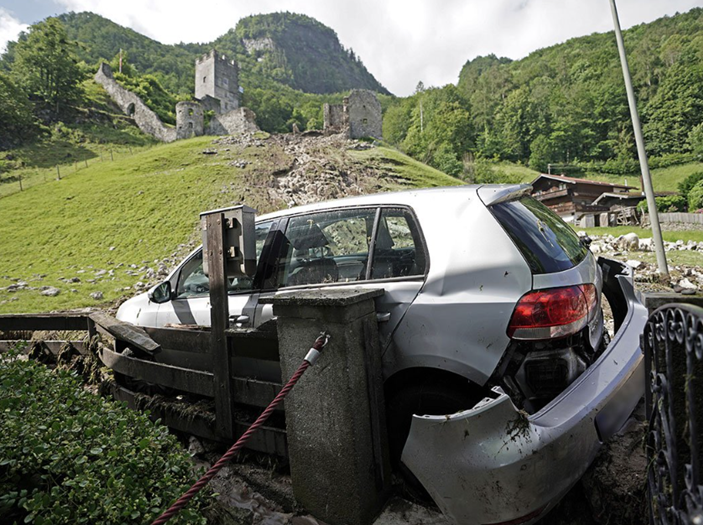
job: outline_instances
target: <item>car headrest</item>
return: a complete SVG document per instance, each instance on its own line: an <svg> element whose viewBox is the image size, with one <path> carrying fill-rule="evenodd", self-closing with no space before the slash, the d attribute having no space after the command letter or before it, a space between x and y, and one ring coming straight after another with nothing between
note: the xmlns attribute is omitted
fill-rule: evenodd
<svg viewBox="0 0 703 525"><path fill-rule="evenodd" d="M295 229L295 237L293 241L293 245L296 250L305 250L313 248L319 248L327 246L329 242L317 224L309 220L307 224Z"/></svg>
<svg viewBox="0 0 703 525"><path fill-rule="evenodd" d="M395 243L394 242L387 227L384 224L382 220L380 226L378 230L376 242L376 248L380 250L388 250L392 249Z"/></svg>

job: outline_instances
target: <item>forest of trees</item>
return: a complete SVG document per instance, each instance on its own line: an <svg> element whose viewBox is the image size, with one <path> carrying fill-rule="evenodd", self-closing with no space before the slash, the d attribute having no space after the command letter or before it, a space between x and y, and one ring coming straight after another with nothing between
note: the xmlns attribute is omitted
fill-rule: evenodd
<svg viewBox="0 0 703 525"><path fill-rule="evenodd" d="M565 43L536 51L519 61L489 56L475 58L464 65L457 85L427 89L420 83L413 96L395 100L385 112L384 137L417 158L454 175L461 175L474 158L498 159L524 163L537 170L546 170L548 163L570 165L596 164L607 172L626 173L637 170L635 144L615 40L612 32L573 39ZM703 155L703 9L699 9L635 27L625 32L625 40L649 153L653 157Z"/></svg>
<svg viewBox="0 0 703 525"><path fill-rule="evenodd" d="M339 103L350 87L370 88L379 92L384 112L384 138L414 157L453 175L480 181L480 163L495 160L518 162L544 172L548 163L584 171L591 169L613 173L630 173L637 170L634 139L613 32L580 37L533 53L518 61L492 56L477 57L463 65L457 85L426 87L420 81L412 97L394 98L372 77L352 50L343 48L333 30L306 16L287 13L253 16L240 20L236 27L209 44L164 45L92 13L70 13L36 24L9 47L0 60L0 116L5 124L3 134L15 142L37 131L37 115L50 120L82 99L80 81L91 77L102 59L116 64L118 50L123 49L124 74L115 76L128 88L138 93L166 123L173 123L175 102L193 97L194 59L212 47L238 59L244 104L255 112L261 129L272 132L289 132L294 122L301 129L321 129L323 102ZM624 35L649 153L658 163L681 162L703 153L703 8L630 28ZM247 53L245 40L270 38L274 44Z"/></svg>

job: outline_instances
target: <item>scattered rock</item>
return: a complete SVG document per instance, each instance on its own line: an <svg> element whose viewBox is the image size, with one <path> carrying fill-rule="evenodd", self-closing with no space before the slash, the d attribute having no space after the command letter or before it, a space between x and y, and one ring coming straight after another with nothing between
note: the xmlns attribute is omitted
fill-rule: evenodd
<svg viewBox="0 0 703 525"><path fill-rule="evenodd" d="M188 453L192 456L203 454L205 450L201 443L199 439L192 435L189 437L187 449Z"/></svg>
<svg viewBox="0 0 703 525"><path fill-rule="evenodd" d="M99 300L103 300L104 296L102 292L101 291L97 291L92 293L91 292L90 297L93 299L97 301Z"/></svg>
<svg viewBox="0 0 703 525"><path fill-rule="evenodd" d="M630 251L634 251L638 250L639 246L639 237L634 233L629 233L619 237L616 242L617 246L620 250Z"/></svg>
<svg viewBox="0 0 703 525"><path fill-rule="evenodd" d="M674 288L676 289L676 287L681 288L681 290L694 290L694 294L697 289L697 286L690 281L689 279L685 278L679 280L676 284Z"/></svg>
<svg viewBox="0 0 703 525"><path fill-rule="evenodd" d="M238 159L229 163L229 167L230 166L238 168L245 168L250 162L246 160L242 159Z"/></svg>
<svg viewBox="0 0 703 525"><path fill-rule="evenodd" d="M637 269L639 268L644 264L640 261L636 260L632 259L633 260L628 260L627 259L626 264L636 270Z"/></svg>
<svg viewBox="0 0 703 525"><path fill-rule="evenodd" d="M46 288L41 291L41 295L46 296L53 297L59 295L61 291L60 289L53 287L43 287L41 288Z"/></svg>

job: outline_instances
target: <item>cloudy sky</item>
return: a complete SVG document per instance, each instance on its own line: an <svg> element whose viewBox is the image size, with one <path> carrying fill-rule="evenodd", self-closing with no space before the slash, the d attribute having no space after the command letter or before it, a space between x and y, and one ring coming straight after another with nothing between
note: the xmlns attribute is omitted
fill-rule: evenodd
<svg viewBox="0 0 703 525"><path fill-rule="evenodd" d="M457 80L460 69L466 60L489 53L519 59L536 49L595 32L604 32L613 28L608 0L346 0L238 0L118 0L0 0L0 50L30 24L49 16L69 11L92 11L164 43L212 41L235 25L239 18L252 14L286 11L306 14L333 28L344 46L353 48L373 75L395 95L409 95L421 79L426 85L440 86ZM661 17L703 6L703 0L617 0L621 24L625 28Z"/></svg>

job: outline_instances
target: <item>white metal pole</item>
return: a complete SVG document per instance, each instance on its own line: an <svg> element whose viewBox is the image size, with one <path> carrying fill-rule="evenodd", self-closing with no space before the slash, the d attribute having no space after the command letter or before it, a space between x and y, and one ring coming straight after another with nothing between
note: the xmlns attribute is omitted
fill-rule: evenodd
<svg viewBox="0 0 703 525"><path fill-rule="evenodd" d="M619 22L615 0L610 1L616 39L620 57L634 132L635 136L644 189L648 206L654 244L659 272L664 275L669 275L654 194L642 132L633 88L622 35Z"/></svg>

